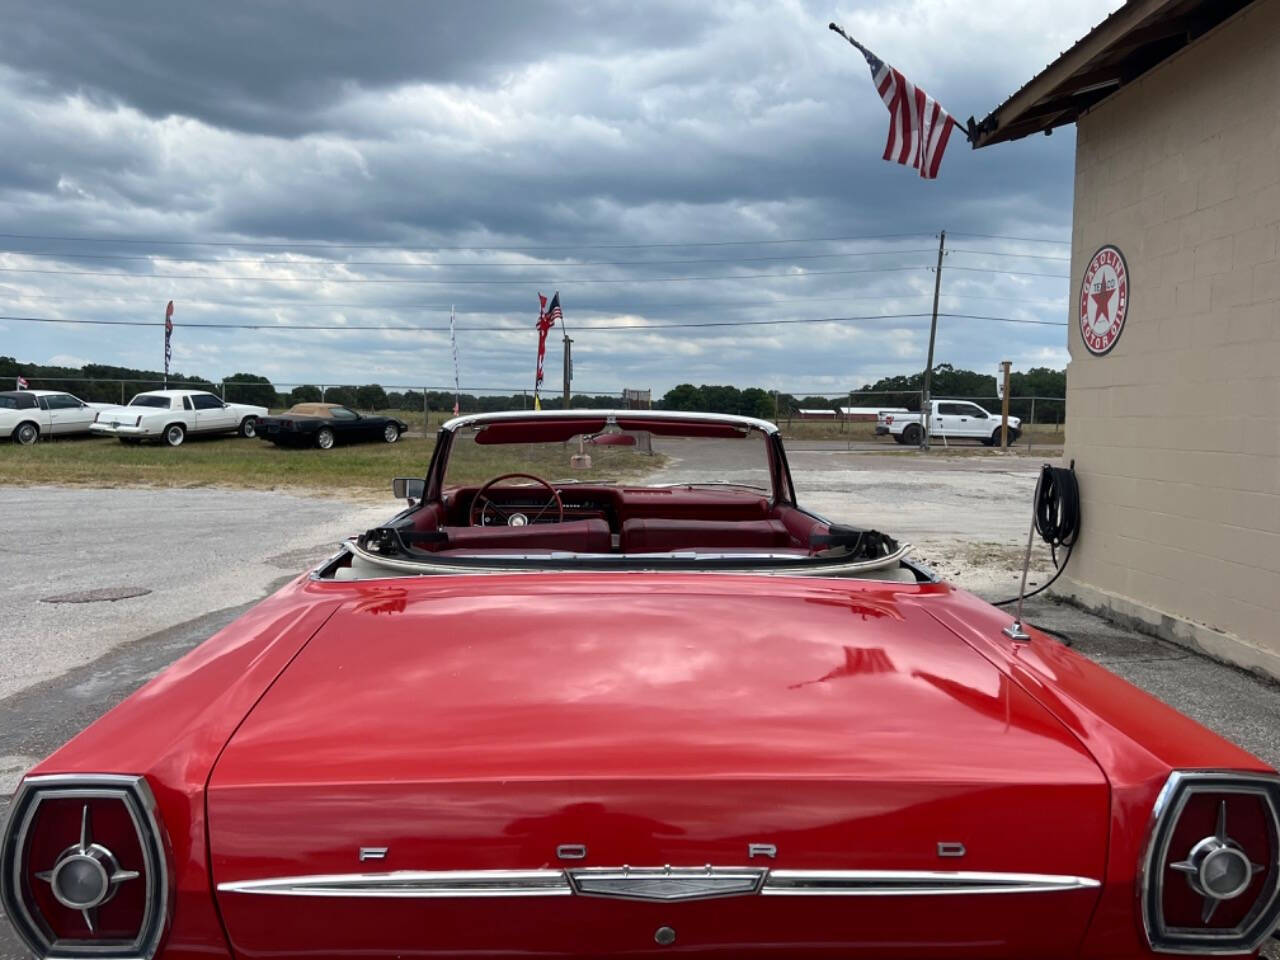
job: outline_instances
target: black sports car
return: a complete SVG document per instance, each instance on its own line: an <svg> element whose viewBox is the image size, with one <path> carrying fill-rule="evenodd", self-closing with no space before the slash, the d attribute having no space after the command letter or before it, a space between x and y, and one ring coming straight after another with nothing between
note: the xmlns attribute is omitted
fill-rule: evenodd
<svg viewBox="0 0 1280 960"><path fill-rule="evenodd" d="M284 446L330 448L339 443L352 443L369 441L396 442L409 427L406 423L394 417L359 414L339 404L323 403L299 403L283 414L260 418L257 423L257 433L260 438Z"/></svg>

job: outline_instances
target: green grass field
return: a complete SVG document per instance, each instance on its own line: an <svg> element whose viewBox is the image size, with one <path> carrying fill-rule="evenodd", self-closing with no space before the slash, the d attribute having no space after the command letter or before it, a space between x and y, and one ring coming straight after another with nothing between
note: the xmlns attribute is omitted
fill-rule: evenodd
<svg viewBox="0 0 1280 960"><path fill-rule="evenodd" d="M178 449L155 445L128 446L109 438L66 439L25 447L10 443L0 444L0 484L55 484L109 487L122 486L190 487L222 485L261 489L327 491L337 495L385 495L394 476L424 477L435 442L434 435L427 439L408 435L396 444L375 443L336 447L330 450L279 448L262 440L234 437L190 438ZM476 448L449 476L449 482L476 483L509 471L527 469L550 480L566 476L570 450L556 446L540 445L517 449L500 447ZM642 475L661 466L663 458L621 448L593 449L591 470L574 469L574 476L624 479Z"/></svg>

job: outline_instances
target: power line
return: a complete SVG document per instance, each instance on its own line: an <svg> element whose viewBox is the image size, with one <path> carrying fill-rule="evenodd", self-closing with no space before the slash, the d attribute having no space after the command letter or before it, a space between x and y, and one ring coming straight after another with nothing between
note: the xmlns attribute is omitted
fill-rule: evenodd
<svg viewBox="0 0 1280 960"><path fill-rule="evenodd" d="M821 243L914 238L936 236L936 233L925 232L829 237L749 240L677 241L650 243L600 243L499 245L483 243L460 245L415 245L390 242L341 242L230 240L176 240L172 239L41 235L10 233L0 233L0 239L92 243L115 243L160 246L198 246L342 249L396 249L422 251L495 250L647 249L693 247L758 246L785 244Z"/></svg>
<svg viewBox="0 0 1280 960"><path fill-rule="evenodd" d="M807 318L773 318L757 320L735 320L654 324L606 324L586 322L578 325L578 330L623 331L661 329L683 329L849 322L880 320L915 319L930 317L931 313L906 313L854 316ZM373 331L448 332L449 326L308 324L197 323L182 323L181 328L247 330L369 332ZM165 326L163 321L78 319L0 315L0 321L108 326L152 327ZM1067 326L1066 322L939 312L939 318L964 319L1036 325ZM467 326L456 327L459 332L509 333L528 333L528 328L516 326Z"/></svg>
<svg viewBox="0 0 1280 960"><path fill-rule="evenodd" d="M952 232L951 236L960 236L974 238L993 239L1006 240L1020 242L1041 243L1063 245L1070 245L1072 241L1066 240L1058 240L1042 238L1035 238L1019 237L1004 235L996 235L976 233Z"/></svg>
<svg viewBox="0 0 1280 960"><path fill-rule="evenodd" d="M948 264L944 269L972 272L981 272L1012 276L1033 277L1041 277L1067 280L1071 278L1066 275L1014 271L991 268L976 267Z"/></svg>
<svg viewBox="0 0 1280 960"><path fill-rule="evenodd" d="M978 250L955 248L947 248L947 253L959 253L1003 257L1044 260L1062 262L1070 262L1070 258L1054 256Z"/></svg>
<svg viewBox="0 0 1280 960"><path fill-rule="evenodd" d="M796 273L730 274L721 275L627 278L565 278L537 281L529 278L511 279L490 278L453 280L409 278L293 277L288 278L214 275L142 274L96 271L67 271L26 268L0 267L0 272L63 276L89 276L136 280L189 280L278 283L394 284L471 285L499 285L522 284L551 287L568 285L683 282L698 281L763 279L789 279L824 276L893 272L930 269L927 264L827 271L823 270ZM958 267L957 269L980 269ZM989 271L1005 273L1010 271Z"/></svg>
<svg viewBox="0 0 1280 960"><path fill-rule="evenodd" d="M268 260L263 258L210 258L151 255L90 254L73 252L5 250L0 252L17 256L142 262L209 263L257 264L264 266L321 267L381 266L385 267L452 268L486 267L503 268L540 268L550 266L663 266L686 264L741 263L834 259L849 257L907 255L932 253L934 249L910 249L760 257L657 260L589 261L562 260L558 261L516 262L476 261L472 262L374 261L331 260L313 261Z"/></svg>
<svg viewBox="0 0 1280 960"><path fill-rule="evenodd" d="M429 278L273 277L167 274L135 274L101 271L71 271L8 267L0 267L0 272L60 276L88 276L135 280L176 280L281 283L476 285L502 285L523 284L548 286L651 283L760 279L793 279L817 276L838 276L923 270L934 270L930 264L920 264L844 270L812 270L801 273L772 273L620 278L567 278L535 280L530 278L434 279ZM1037 273L948 264L947 269L972 272L981 272L1012 276L1071 279L1065 275Z"/></svg>
<svg viewBox="0 0 1280 960"><path fill-rule="evenodd" d="M183 297L179 304L184 307L194 305L252 310L272 308L301 309L333 308L359 310L377 310L386 312L448 310L450 304L401 303L397 304L319 301L305 299L287 300L215 300ZM686 307L725 307L750 308L801 302L839 302L917 299L931 296L926 290L899 293L868 295L771 297L748 300L663 302L653 304L653 309L672 309ZM121 304L131 303L161 305L164 298L52 296L10 293L15 299L23 301ZM1055 307L1066 306L1066 299L1025 298L942 292L942 298L965 299ZM603 312L604 308L575 304L575 313Z"/></svg>

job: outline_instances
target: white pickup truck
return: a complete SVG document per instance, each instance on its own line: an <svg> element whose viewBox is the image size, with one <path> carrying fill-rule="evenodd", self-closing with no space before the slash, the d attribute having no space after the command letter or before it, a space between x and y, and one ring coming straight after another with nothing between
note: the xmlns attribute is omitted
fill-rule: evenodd
<svg viewBox="0 0 1280 960"><path fill-rule="evenodd" d="M935 400L931 402L930 439L975 439L988 446L999 445L1001 441L1001 417L969 401ZM895 413L883 412L877 416L876 435L891 435L897 443L919 445L924 431L922 413ZM1008 441L1012 446L1020 434L1020 418L1009 416L1008 421Z"/></svg>
<svg viewBox="0 0 1280 960"><path fill-rule="evenodd" d="M145 440L155 440L174 447L181 445L188 435L236 432L245 437L255 437L257 421L269 413L266 407L225 402L212 393L190 390L159 390L141 393L132 398L128 406L116 406L100 411L90 429L96 435L117 437L124 443L135 444Z"/></svg>

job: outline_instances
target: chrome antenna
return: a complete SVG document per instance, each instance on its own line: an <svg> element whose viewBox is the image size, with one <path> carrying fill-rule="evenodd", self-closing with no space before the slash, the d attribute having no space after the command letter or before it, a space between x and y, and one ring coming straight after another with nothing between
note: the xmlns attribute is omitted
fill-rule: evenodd
<svg viewBox="0 0 1280 960"><path fill-rule="evenodd" d="M1036 525L1036 505L1039 501L1039 485L1041 481L1037 481L1037 494L1033 499L1033 511L1024 558L1020 588L1018 595L1014 622L1001 631L1015 642L1029 642L1032 638L1022 629L1022 613L1028 575L1030 557Z"/></svg>

